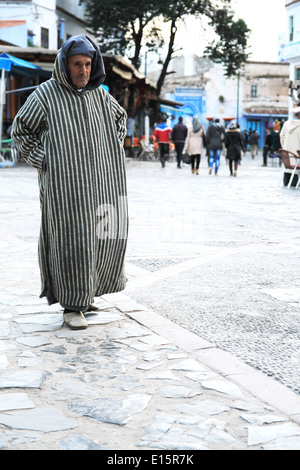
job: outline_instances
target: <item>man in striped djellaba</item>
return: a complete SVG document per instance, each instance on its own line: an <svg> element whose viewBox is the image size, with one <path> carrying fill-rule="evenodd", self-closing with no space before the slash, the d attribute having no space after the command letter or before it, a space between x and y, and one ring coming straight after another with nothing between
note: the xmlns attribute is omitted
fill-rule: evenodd
<svg viewBox="0 0 300 470"><path fill-rule="evenodd" d="M64 310L64 321L71 329L82 329L88 326L84 313L95 311L94 297L123 290L126 284L124 265L128 226L126 176L123 143L126 133L126 113L112 96L101 86L106 78L102 57L99 48L87 35L72 36L65 42L57 55L51 79L41 84L29 97L18 113L13 124L12 138L24 159L37 170L40 190L41 224L39 243L39 262L42 282L41 297L46 297L49 304L60 303Z"/></svg>

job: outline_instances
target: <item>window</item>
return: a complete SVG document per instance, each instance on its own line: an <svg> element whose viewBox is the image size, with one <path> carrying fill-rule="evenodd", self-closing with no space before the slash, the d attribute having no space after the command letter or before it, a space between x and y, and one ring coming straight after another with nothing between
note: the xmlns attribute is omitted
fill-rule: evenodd
<svg viewBox="0 0 300 470"><path fill-rule="evenodd" d="M296 68L295 78L298 82L300 79L300 68Z"/></svg>
<svg viewBox="0 0 300 470"><path fill-rule="evenodd" d="M291 16L289 18L289 40L291 43L294 39L294 18L295 17Z"/></svg>
<svg viewBox="0 0 300 470"><path fill-rule="evenodd" d="M49 30L46 28L41 27L41 47L45 48L49 48Z"/></svg>
<svg viewBox="0 0 300 470"><path fill-rule="evenodd" d="M254 98L258 96L258 86L256 85L252 85L251 88L251 97Z"/></svg>

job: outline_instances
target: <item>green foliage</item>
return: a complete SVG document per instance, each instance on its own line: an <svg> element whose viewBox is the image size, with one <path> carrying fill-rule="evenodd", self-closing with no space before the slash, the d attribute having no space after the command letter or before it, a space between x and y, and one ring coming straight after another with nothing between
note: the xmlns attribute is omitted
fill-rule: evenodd
<svg viewBox="0 0 300 470"><path fill-rule="evenodd" d="M139 58L142 42L151 50L156 49L162 46L162 38L160 34L160 29L154 24L152 24L153 20L160 15L160 0L140 0L136 1L128 0L87 0L86 3L88 22L94 33L97 36L99 45L102 51L122 55L130 49L134 50L132 61L133 65L138 67L139 63Z"/></svg>
<svg viewBox="0 0 300 470"><path fill-rule="evenodd" d="M215 62L224 64L226 76L235 76L248 57L246 51L249 29L242 19L235 21L231 8L231 0L173 0L169 1L155 0L85 0L89 24L97 38L102 51L122 55L132 50L131 63L138 68L141 62L141 46L146 46L148 50L158 51L163 46L164 42L159 25L162 21L170 23L170 34L168 40L168 49L157 85L159 94L166 74L169 63L175 50L175 38L179 23L192 15L199 18L199 28L201 27L200 18L204 17L208 19L211 27L216 33L216 39L205 49L205 54Z"/></svg>
<svg viewBox="0 0 300 470"><path fill-rule="evenodd" d="M226 10L219 10L215 11L210 23L214 27L217 38L205 48L205 54L214 62L223 64L225 68L225 74L229 77L237 75L249 56L246 52L248 37L250 31L247 26L244 20L240 19L234 21L232 14Z"/></svg>

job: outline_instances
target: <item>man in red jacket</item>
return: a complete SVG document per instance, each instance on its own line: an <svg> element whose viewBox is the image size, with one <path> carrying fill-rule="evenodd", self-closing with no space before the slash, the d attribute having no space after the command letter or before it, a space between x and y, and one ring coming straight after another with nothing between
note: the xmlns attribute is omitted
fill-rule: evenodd
<svg viewBox="0 0 300 470"><path fill-rule="evenodd" d="M171 127L168 126L166 122L166 118L162 118L161 120L162 122L156 127L154 131L154 135L157 140L159 144L160 154L160 159L162 167L163 169L165 166L165 162L169 155L169 148L172 131Z"/></svg>

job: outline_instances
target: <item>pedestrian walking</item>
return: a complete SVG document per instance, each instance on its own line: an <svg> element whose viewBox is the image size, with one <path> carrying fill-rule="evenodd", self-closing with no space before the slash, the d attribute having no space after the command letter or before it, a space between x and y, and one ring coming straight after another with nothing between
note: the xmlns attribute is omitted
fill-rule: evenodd
<svg viewBox="0 0 300 470"><path fill-rule="evenodd" d="M160 161L163 169L165 167L165 163L169 156L170 144L170 140L172 133L172 129L167 124L167 119L164 117L161 118L161 123L156 127L154 131L154 135L157 140L159 144L160 157Z"/></svg>
<svg viewBox="0 0 300 470"><path fill-rule="evenodd" d="M241 134L240 130L237 126L236 122L231 122L227 131L225 135L225 146L227 150L227 158L229 162L230 175L236 177L239 163L241 159L241 153L242 149L245 153L245 148L244 141Z"/></svg>
<svg viewBox="0 0 300 470"><path fill-rule="evenodd" d="M268 155L269 153L272 149L272 137L270 129L266 129L265 146L264 144L263 151L263 167L266 167L268 163Z"/></svg>
<svg viewBox="0 0 300 470"><path fill-rule="evenodd" d="M254 131L250 131L249 142L252 159L254 159L258 152L259 135L258 134L256 130L252 130Z"/></svg>
<svg viewBox="0 0 300 470"><path fill-rule="evenodd" d="M225 138L225 131L224 127L220 125L220 122L218 118L216 118L213 123L208 127L206 135L206 141L207 147L209 151L209 174L212 174L213 166L215 166L215 175L218 175L218 172L220 164L220 159L223 147L223 143Z"/></svg>
<svg viewBox="0 0 300 470"><path fill-rule="evenodd" d="M42 284L41 297L46 297L50 305L59 302L64 309L64 321L71 329L82 329L88 326L84 313L97 310L93 304L95 296L121 291L125 288L124 260L127 241L127 218L125 156L123 144L126 133L126 113L112 96L100 86L105 81L105 72L101 53L98 47L88 36L78 35L70 38L63 44L56 58L52 78L39 86L28 98L14 120L12 136L17 147L26 161L38 170L41 208L41 228L39 242L39 260Z"/></svg>
<svg viewBox="0 0 300 470"><path fill-rule="evenodd" d="M277 125L275 126L274 126L272 131L271 132L272 143L271 144L272 150L275 151L279 150L280 146L280 138L279 131L277 127L279 126Z"/></svg>
<svg viewBox="0 0 300 470"><path fill-rule="evenodd" d="M180 115L178 122L174 127L172 133L172 139L174 143L177 157L177 167L180 168L183 161L183 151L188 131L187 126L183 123L183 119Z"/></svg>
<svg viewBox="0 0 300 470"><path fill-rule="evenodd" d="M188 131L183 153L188 153L191 158L191 170L194 175L199 175L199 169L201 157L204 151L205 143L205 131L198 117L194 117L192 121L192 127Z"/></svg>
<svg viewBox="0 0 300 470"><path fill-rule="evenodd" d="M246 154L248 148L249 138L248 131L245 129L244 128L242 135L244 139L245 151L244 153Z"/></svg>

